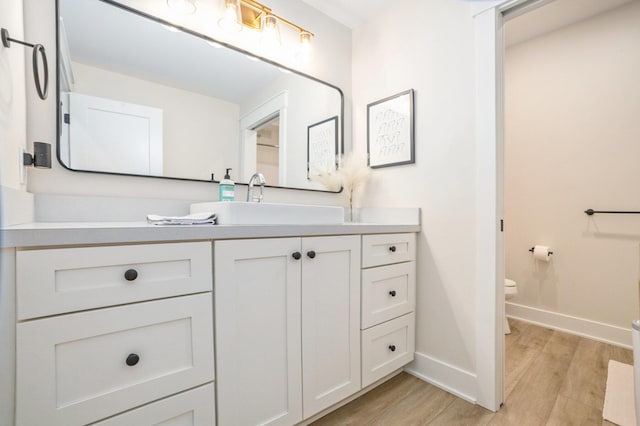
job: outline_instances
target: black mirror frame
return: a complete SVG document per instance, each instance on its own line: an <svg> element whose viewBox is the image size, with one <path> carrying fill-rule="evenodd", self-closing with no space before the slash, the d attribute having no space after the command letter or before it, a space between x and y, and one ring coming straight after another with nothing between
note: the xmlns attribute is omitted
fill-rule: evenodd
<svg viewBox="0 0 640 426"><path fill-rule="evenodd" d="M219 45L257 59L327 86L337 90L340 96L340 154L344 154L344 94L340 88L327 82L277 63L266 58L261 57L232 45L212 38L185 27L180 26L170 22L122 4L114 0L97 0L153 21L163 25L175 28L180 31ZM207 180L173 177L98 171L75 169L68 167L62 160L60 154L60 139L62 132L62 112L60 94L60 60L59 53L60 49L59 28L59 0L55 0L55 14L56 50L55 54L56 74L56 155L58 162L64 169L75 172L107 175L126 176L209 183L219 183L219 180ZM317 192L338 193L342 192L342 187L339 191L269 185L265 187ZM246 186L249 184L236 182L235 184Z"/></svg>

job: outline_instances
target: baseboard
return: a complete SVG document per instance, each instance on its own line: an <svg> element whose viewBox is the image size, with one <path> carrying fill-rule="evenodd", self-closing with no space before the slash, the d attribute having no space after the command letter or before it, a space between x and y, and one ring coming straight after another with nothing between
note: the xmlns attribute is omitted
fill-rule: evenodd
<svg viewBox="0 0 640 426"><path fill-rule="evenodd" d="M0 225L5 226L10 226L33 222L34 220L34 195L26 191L19 190L4 186L0 186Z"/></svg>
<svg viewBox="0 0 640 426"><path fill-rule="evenodd" d="M564 332L623 347L628 349L632 348L631 328L624 328L573 316L531 307L510 302L506 302L506 313L508 317L542 326Z"/></svg>
<svg viewBox="0 0 640 426"><path fill-rule="evenodd" d="M405 368L406 372L474 404L476 403L477 375L446 363L421 353L416 352L414 361Z"/></svg>

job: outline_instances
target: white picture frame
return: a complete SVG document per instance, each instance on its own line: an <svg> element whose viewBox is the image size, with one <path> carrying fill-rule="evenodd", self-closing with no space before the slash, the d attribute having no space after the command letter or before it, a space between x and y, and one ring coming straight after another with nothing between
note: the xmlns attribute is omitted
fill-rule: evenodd
<svg viewBox="0 0 640 426"><path fill-rule="evenodd" d="M311 176L333 171L337 170L338 148L338 116L334 116L330 118L308 126L307 155L307 179L311 179Z"/></svg>

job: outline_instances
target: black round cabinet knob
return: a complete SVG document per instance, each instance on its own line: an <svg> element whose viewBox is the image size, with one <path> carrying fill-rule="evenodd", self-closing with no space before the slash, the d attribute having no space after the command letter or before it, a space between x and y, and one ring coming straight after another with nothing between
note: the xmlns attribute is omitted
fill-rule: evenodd
<svg viewBox="0 0 640 426"><path fill-rule="evenodd" d="M292 255L292 257L296 260L302 259L301 258L301 253L299 252L294 252Z"/></svg>
<svg viewBox="0 0 640 426"><path fill-rule="evenodd" d="M307 252L307 256L311 259L314 259L316 256L316 252L312 250Z"/></svg>
<svg viewBox="0 0 640 426"><path fill-rule="evenodd" d="M395 352L396 348L396 346L394 345L389 345L389 347L388 347L391 352Z"/></svg>
<svg viewBox="0 0 640 426"><path fill-rule="evenodd" d="M396 291L394 290L390 291L389 290L389 295L393 297L397 296L396 295Z"/></svg>
<svg viewBox="0 0 640 426"><path fill-rule="evenodd" d="M132 353L128 355L126 359L126 364L129 366L134 366L139 362L140 358L137 354L133 353Z"/></svg>
<svg viewBox="0 0 640 426"><path fill-rule="evenodd" d="M134 281L138 276L138 272L134 269L128 269L124 274L124 278L128 281Z"/></svg>
<svg viewBox="0 0 640 426"><path fill-rule="evenodd" d="M390 246L389 249L390 252L395 253L397 249L396 250L396 246Z"/></svg>

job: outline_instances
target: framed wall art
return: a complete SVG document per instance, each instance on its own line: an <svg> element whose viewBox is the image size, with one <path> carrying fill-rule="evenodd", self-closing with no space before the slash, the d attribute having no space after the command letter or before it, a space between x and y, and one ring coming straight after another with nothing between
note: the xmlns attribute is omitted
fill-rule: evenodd
<svg viewBox="0 0 640 426"><path fill-rule="evenodd" d="M411 89L374 102L367 105L367 142L368 164L371 168L376 168L415 163L414 130L414 90Z"/></svg>
<svg viewBox="0 0 640 426"><path fill-rule="evenodd" d="M309 180L311 176L336 170L337 165L338 143L338 115L308 126L307 155L307 177Z"/></svg>

